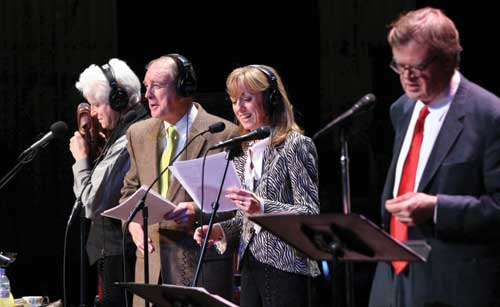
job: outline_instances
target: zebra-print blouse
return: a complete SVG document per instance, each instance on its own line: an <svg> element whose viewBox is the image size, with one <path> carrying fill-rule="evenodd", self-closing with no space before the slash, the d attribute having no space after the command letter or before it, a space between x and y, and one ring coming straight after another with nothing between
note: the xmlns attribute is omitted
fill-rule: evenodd
<svg viewBox="0 0 500 307"><path fill-rule="evenodd" d="M317 154L315 146L311 139L294 131L283 143L277 146L269 145L264 152L262 176L255 192L264 202L264 213L313 214L319 214L318 176L317 163ZM318 264L263 228L256 234L254 228L254 223L249 220L244 212L239 210L233 219L220 223L228 240L240 238L238 257L241 261L244 252L250 251L257 260L280 270L306 275L315 276L319 274ZM236 169L241 181L244 182L244 168L248 153L234 159Z"/></svg>

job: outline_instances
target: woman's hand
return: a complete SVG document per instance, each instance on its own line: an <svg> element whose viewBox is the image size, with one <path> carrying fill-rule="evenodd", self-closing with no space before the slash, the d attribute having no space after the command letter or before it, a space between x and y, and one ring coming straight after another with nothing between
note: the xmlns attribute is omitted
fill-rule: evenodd
<svg viewBox="0 0 500 307"><path fill-rule="evenodd" d="M89 146L83 136L77 131L75 131L74 135L70 140L70 150L75 161L81 160L87 158L89 154Z"/></svg>
<svg viewBox="0 0 500 307"><path fill-rule="evenodd" d="M239 209L245 212L249 215L254 215L263 213L263 208L260 200L255 193L238 188L230 188L226 190L225 197L229 199L234 202Z"/></svg>
<svg viewBox="0 0 500 307"><path fill-rule="evenodd" d="M217 241L223 239L223 231L221 225L217 223L213 225L207 245L208 249L209 248L214 245L215 241ZM204 225L201 227L196 228L194 232L193 239L200 245L202 245L208 230L208 225Z"/></svg>

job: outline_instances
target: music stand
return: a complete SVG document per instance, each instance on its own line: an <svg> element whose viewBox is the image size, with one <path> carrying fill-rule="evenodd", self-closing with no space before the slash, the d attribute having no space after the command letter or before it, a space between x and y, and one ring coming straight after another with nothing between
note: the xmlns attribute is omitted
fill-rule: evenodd
<svg viewBox="0 0 500 307"><path fill-rule="evenodd" d="M214 307L237 307L237 305L217 295L209 293L205 288L199 287L191 287L165 284L157 285L134 283L118 283L117 281L116 285L123 287L158 306L162 306L171 307L175 306Z"/></svg>
<svg viewBox="0 0 500 307"><path fill-rule="evenodd" d="M253 221L305 254L310 258L316 260L335 260L356 262L401 261L408 261L425 262L431 247L422 241L416 241L410 242L412 247L397 241L379 227L363 216L358 214L334 214L312 215L267 214L248 217Z"/></svg>

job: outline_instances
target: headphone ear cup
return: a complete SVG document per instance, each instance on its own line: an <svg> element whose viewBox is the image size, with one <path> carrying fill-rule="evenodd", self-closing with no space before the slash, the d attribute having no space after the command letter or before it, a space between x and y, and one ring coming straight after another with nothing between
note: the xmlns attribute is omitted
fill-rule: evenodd
<svg viewBox="0 0 500 307"><path fill-rule="evenodd" d="M273 107L277 105L280 97L280 93L279 92L276 88L272 88L269 92L268 98L269 100L269 104L273 106Z"/></svg>
<svg viewBox="0 0 500 307"><path fill-rule="evenodd" d="M265 67L261 65L254 64L249 66L259 70L265 75L269 82L269 86L263 94L264 101L264 105L266 109L267 114L271 117L273 113L275 108L279 103L279 100L281 100L281 94L278 89L277 78L272 71Z"/></svg>
<svg viewBox="0 0 500 307"><path fill-rule="evenodd" d="M108 64L103 64L105 65L99 66L101 70L106 78L110 87L110 91L108 99L110 106L114 111L119 112L123 111L127 107L129 100L128 94L123 88L119 86L114 75L112 67Z"/></svg>
<svg viewBox="0 0 500 307"><path fill-rule="evenodd" d="M180 71L180 73L177 82L177 87L176 89L179 96L184 97L189 97L193 96L196 91L197 86L196 82L196 78L194 74L194 71L191 66L187 67L183 67Z"/></svg>
<svg viewBox="0 0 500 307"><path fill-rule="evenodd" d="M185 97L190 97L194 95L196 91L197 87L197 81L192 64L188 59L183 56L179 54L168 54L167 56L171 57L176 62L178 69L178 75L176 85L176 91L178 96Z"/></svg>
<svg viewBox="0 0 500 307"><path fill-rule="evenodd" d="M194 77L188 76L184 79L183 78L182 86L182 90L184 97L190 97L194 95L196 91L197 88L195 79L192 78Z"/></svg>
<svg viewBox="0 0 500 307"><path fill-rule="evenodd" d="M276 107L279 103L279 101L281 97L280 92L275 88L273 87L266 90L265 97L264 95L265 101L266 111L269 116L272 116Z"/></svg>
<svg viewBox="0 0 500 307"><path fill-rule="evenodd" d="M111 108L115 111L120 112L124 110L127 106L129 101L127 93L120 87L116 87L118 88L112 88L110 92L109 101Z"/></svg>

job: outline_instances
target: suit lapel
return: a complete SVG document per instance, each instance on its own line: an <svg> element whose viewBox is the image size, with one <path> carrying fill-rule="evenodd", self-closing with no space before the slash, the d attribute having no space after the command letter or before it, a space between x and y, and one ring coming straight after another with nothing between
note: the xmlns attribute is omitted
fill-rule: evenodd
<svg viewBox="0 0 500 307"><path fill-rule="evenodd" d="M387 173L387 178L384 186L384 190L382 196L382 201L381 212L384 224L388 225L390 215L388 213L385 209L384 204L386 200L393 198L393 193L395 181L395 175L398 158L408 129L416 102L415 100L411 100L407 98L402 104L402 111L391 114L395 129L395 136L393 149L392 160Z"/></svg>
<svg viewBox="0 0 500 307"><path fill-rule="evenodd" d="M263 174L258 187L257 186L258 194L263 196L267 195L268 191L267 190L268 186L267 182L268 178L274 174L273 169L274 171L273 165L280 154L284 146L284 142L276 146L272 145L268 145L264 153L263 160L264 158L263 164ZM264 170L269 170L265 172Z"/></svg>
<svg viewBox="0 0 500 307"><path fill-rule="evenodd" d="M144 140L143 142L143 146L144 154L142 163L144 170L144 174L149 177L144 178L147 179L142 183L149 185L158 177L159 171L158 141L160 131L163 126L163 122L160 120L154 120L150 126L143 130L144 134L140 137ZM159 191L159 186L157 181L152 188L156 191ZM155 157L152 160L151 157Z"/></svg>
<svg viewBox="0 0 500 307"><path fill-rule="evenodd" d="M413 112L416 102L415 100L409 100L403 104L405 108L402 115L399 117L394 119L395 122L398 122L402 128L398 131L396 131L394 142L393 154L393 158L389 170L389 174L391 178L392 185L390 187L390 191L386 191L389 193L385 198L392 198L392 192L394 185L395 174L397 163L402 146L409 127Z"/></svg>
<svg viewBox="0 0 500 307"><path fill-rule="evenodd" d="M207 141L206 137L203 134L195 139L181 155L179 160L188 160L195 159L201 156L203 150ZM206 120L205 111L197 104L194 105L198 108L198 113L193 123L192 127L189 128L188 136L185 144L190 140L197 134L201 132L208 127ZM179 181L174 177L169 188L169 199L173 201L178 198L178 195L182 187Z"/></svg>
<svg viewBox="0 0 500 307"><path fill-rule="evenodd" d="M465 108L464 104L466 100L465 97L467 93L463 80L450 106L450 108L441 128L430 155L420 181L419 186L417 191L424 191L427 185L428 185L450 150L463 129L463 118L465 115Z"/></svg>

